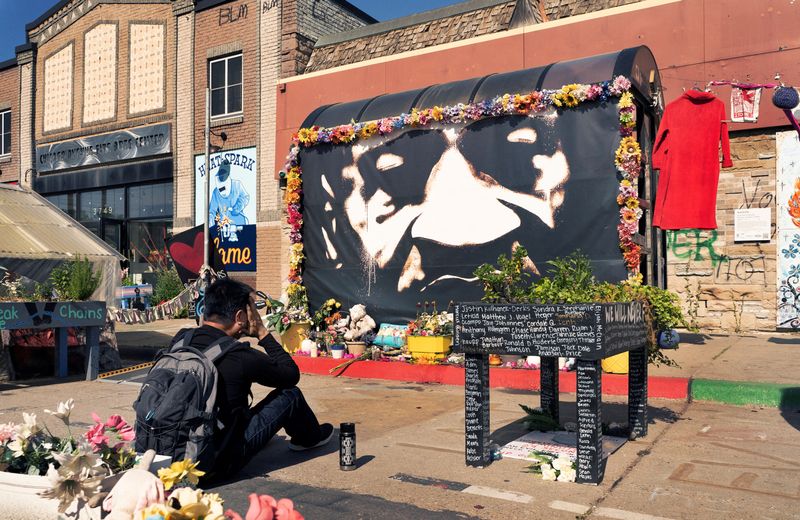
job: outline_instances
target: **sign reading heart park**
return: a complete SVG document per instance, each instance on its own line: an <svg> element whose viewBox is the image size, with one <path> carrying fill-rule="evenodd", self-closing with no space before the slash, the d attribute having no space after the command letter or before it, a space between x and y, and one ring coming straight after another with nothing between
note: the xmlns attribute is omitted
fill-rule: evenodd
<svg viewBox="0 0 800 520"><path fill-rule="evenodd" d="M256 271L256 199L257 151L255 147L224 151L210 155L209 164L209 208L204 208L204 193L206 169L204 155L195 155L196 191L196 224L203 224L203 217L208 219L213 247L218 251L228 271Z"/></svg>

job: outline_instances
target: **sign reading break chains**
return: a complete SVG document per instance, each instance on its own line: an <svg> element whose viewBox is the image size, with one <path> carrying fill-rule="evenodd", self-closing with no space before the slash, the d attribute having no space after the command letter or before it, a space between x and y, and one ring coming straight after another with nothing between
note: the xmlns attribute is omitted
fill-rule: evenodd
<svg viewBox="0 0 800 520"><path fill-rule="evenodd" d="M203 208L206 169L204 155L195 155L196 191L196 225L202 224L204 216L208 219L212 246L218 249L228 271L256 271L256 184L257 162L256 147L235 150L228 150L210 155L210 181L209 208Z"/></svg>

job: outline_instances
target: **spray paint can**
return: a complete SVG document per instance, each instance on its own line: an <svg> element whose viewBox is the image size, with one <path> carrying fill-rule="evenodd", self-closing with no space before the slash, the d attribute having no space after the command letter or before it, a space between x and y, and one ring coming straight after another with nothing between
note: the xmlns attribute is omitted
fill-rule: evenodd
<svg viewBox="0 0 800 520"><path fill-rule="evenodd" d="M340 436L339 441L340 445L339 449L340 469L344 471L356 470L356 436L354 423L340 423Z"/></svg>

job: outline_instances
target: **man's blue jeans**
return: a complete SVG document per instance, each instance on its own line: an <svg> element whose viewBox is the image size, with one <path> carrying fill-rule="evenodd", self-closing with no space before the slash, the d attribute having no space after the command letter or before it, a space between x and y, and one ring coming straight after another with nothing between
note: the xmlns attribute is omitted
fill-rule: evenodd
<svg viewBox="0 0 800 520"><path fill-rule="evenodd" d="M272 392L249 411L250 418L245 430L244 439L244 461L247 461L265 446L282 427L294 443L304 446L312 446L320 440L320 426L318 421L299 388L293 387L286 389L277 389Z"/></svg>

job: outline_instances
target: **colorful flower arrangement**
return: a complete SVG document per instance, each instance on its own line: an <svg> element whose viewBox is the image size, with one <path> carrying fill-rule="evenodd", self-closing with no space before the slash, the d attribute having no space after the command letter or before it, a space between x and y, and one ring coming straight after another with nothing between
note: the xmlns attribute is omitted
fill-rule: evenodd
<svg viewBox="0 0 800 520"><path fill-rule="evenodd" d="M134 465L136 455L131 446L134 436L133 431L120 416L114 415L104 422L96 414L92 414L96 424L83 435L76 438L72 435L70 417L74 404L73 398L58 404L55 411L43 410L59 420L67 427L67 437L58 437L52 434L46 424L38 422L36 414L23 413L23 422L16 425L12 423L0 424L0 471L33 475L47 475L51 488L42 493L42 497L59 500L59 512L64 512L75 499L85 501L98 492L103 478L130 468Z"/></svg>
<svg viewBox="0 0 800 520"><path fill-rule="evenodd" d="M216 493L209 493L195 487L205 473L197 469L197 464L188 459L172 463L170 467L158 469L158 476L164 489L171 492L160 500L139 509L134 513L135 520L243 520L238 513L230 509L224 510L224 500ZM269 520L273 519L300 520L304 518L298 511L294 510L294 503L286 498L278 500L269 495L258 495L254 493L249 495L249 507L245 516L246 520Z"/></svg>
<svg viewBox="0 0 800 520"><path fill-rule="evenodd" d="M492 117L512 115L542 115L549 111L573 109L587 102L606 102L613 98L619 98L620 133L623 138L615 155L615 164L622 177L619 190L620 222L618 229L623 257L631 278L638 278L641 247L633 241L642 213L637 197L636 180L641 172L641 150L634 136L636 121L636 110L629 80L621 75L610 81L594 84L570 84L556 90L533 91L525 94L507 94L471 104L460 103L452 106L436 106L425 109L414 108L410 112L374 121L353 123L329 128L315 126L300 129L293 137L286 165L286 190L284 199L287 209L287 222L290 226L289 291L298 291L303 282L302 273L304 259L302 229L302 170L298 158L300 149L326 143L337 145L348 144L377 135L384 136L406 127L422 127L434 124L460 124Z"/></svg>
<svg viewBox="0 0 800 520"><path fill-rule="evenodd" d="M452 336L453 332L453 314L444 311L437 313L435 311L430 313L426 312L418 314L416 319L410 322L406 331L406 336Z"/></svg>

